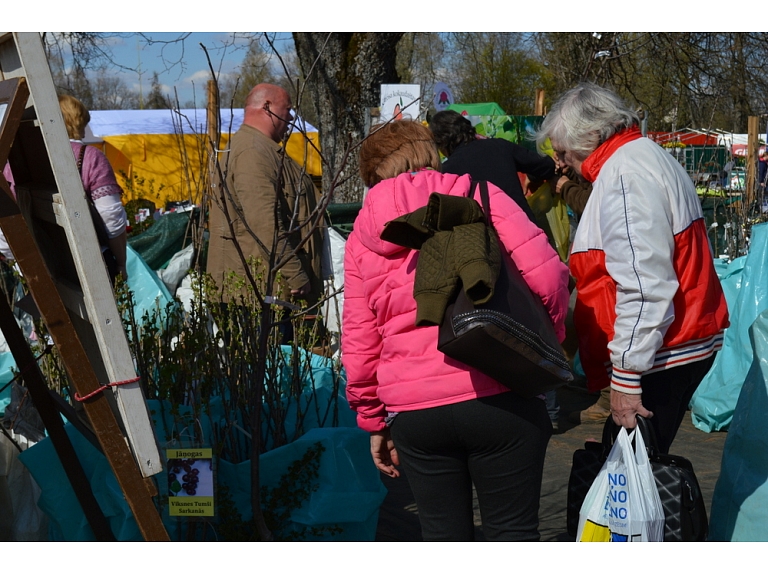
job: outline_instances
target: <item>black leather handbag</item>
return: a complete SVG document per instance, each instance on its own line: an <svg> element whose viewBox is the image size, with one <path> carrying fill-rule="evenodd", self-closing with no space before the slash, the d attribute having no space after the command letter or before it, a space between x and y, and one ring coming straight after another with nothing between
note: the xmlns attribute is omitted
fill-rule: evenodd
<svg viewBox="0 0 768 575"><path fill-rule="evenodd" d="M659 453L653 428L645 418L638 417L638 427L643 434L650 462L665 515L664 541L706 541L708 534L708 520L703 496L691 462L682 456Z"/></svg>
<svg viewBox="0 0 768 575"><path fill-rule="evenodd" d="M703 496L691 462L682 456L659 453L653 428L645 418L637 416L638 428L643 435L657 488L665 515L664 542L691 541L706 541L708 534L708 520ZM574 454L567 495L567 530L569 535L575 538L577 533L580 509L586 495L609 453L618 429L610 416L604 425L602 443L587 442L584 449L577 450Z"/></svg>
<svg viewBox="0 0 768 575"><path fill-rule="evenodd" d="M576 450L573 455L567 493L566 524L568 534L575 539L578 529L580 510L586 496L607 458L613 443L612 431L618 431L610 416L604 425L602 442L590 441L586 442L583 449Z"/></svg>
<svg viewBox="0 0 768 575"><path fill-rule="evenodd" d="M532 292L510 257L502 250L503 261L492 298L484 304L476 305L467 297L463 289L456 289L454 297L447 307L439 331L437 348L447 356L479 370L524 397L533 397L573 380L573 376L555 332L551 319L538 296ZM479 183L482 206L491 241L499 241L491 222L487 183L483 181Z"/></svg>

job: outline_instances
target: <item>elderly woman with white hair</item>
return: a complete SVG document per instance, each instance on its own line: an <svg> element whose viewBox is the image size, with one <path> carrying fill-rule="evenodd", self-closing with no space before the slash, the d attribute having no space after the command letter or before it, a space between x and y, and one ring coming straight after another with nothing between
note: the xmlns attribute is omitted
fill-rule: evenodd
<svg viewBox="0 0 768 575"><path fill-rule="evenodd" d="M565 93L549 112L536 136L540 149L547 139L565 163L594 185L572 244L570 266L578 292L574 318L579 337L580 356L592 391L610 386L612 419L619 425L633 429L637 415L650 418L661 450L667 453L682 420L692 395L713 362L728 323L728 309L715 271L701 207L691 178L672 156L640 133L638 115L612 91L586 82Z"/></svg>

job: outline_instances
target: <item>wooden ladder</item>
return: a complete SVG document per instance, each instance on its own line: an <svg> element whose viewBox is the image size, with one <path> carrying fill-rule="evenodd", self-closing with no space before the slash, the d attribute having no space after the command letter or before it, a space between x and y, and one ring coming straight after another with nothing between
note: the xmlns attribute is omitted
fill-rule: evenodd
<svg viewBox="0 0 768 575"><path fill-rule="evenodd" d="M105 383L137 380L133 360L101 253L39 33L0 33L0 167L9 161L15 179L16 199L4 178L0 175L0 225L78 396L98 393L82 403L90 426L114 472L145 540L169 540L152 498L157 492L150 477L163 469L146 403L138 381L115 387L104 387ZM83 480L68 439L62 429L60 415L51 416L51 405L64 403L53 399L39 371L25 342L9 332L18 331L6 301L0 302L0 324L32 397L42 417L97 539L112 539L108 526ZM107 394L114 394L117 414L110 405Z"/></svg>

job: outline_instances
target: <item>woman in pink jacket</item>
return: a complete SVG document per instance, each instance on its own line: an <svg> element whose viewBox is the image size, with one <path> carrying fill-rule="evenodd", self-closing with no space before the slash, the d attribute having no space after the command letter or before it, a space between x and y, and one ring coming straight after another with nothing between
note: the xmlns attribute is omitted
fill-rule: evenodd
<svg viewBox="0 0 768 575"><path fill-rule="evenodd" d="M419 252L380 239L385 223L425 206L431 192L467 197L472 186L469 175L440 174L438 153L429 129L413 121L399 121L379 127L361 144L360 169L364 181L370 188L346 246L342 356L347 375L347 398L357 413L358 425L371 434L371 452L377 468L392 478L400 475L395 465L404 466L418 507L424 540L473 540L472 485L476 489L486 540L537 540L539 499L545 451L552 429L542 398L524 399L478 371L449 358L436 349L438 326L415 327L416 303L413 295L415 271ZM492 219L501 241L533 291L540 296L562 341L568 300L568 272L544 234L502 190L489 184Z"/></svg>

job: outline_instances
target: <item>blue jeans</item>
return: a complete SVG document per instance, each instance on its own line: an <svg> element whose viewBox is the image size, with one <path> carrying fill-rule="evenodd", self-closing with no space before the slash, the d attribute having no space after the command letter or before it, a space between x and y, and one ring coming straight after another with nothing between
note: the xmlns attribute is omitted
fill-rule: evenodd
<svg viewBox="0 0 768 575"><path fill-rule="evenodd" d="M391 425L392 438L416 501L424 541L469 541L474 540L473 483L477 496L485 538L489 541L534 541L539 539L538 515L545 451L553 430L544 403L538 398L526 399L510 392L428 409L399 413Z"/></svg>
<svg viewBox="0 0 768 575"><path fill-rule="evenodd" d="M559 416L560 408L557 396L556 390L552 390L545 393L545 401L547 412L551 421L554 422L558 421Z"/></svg>

